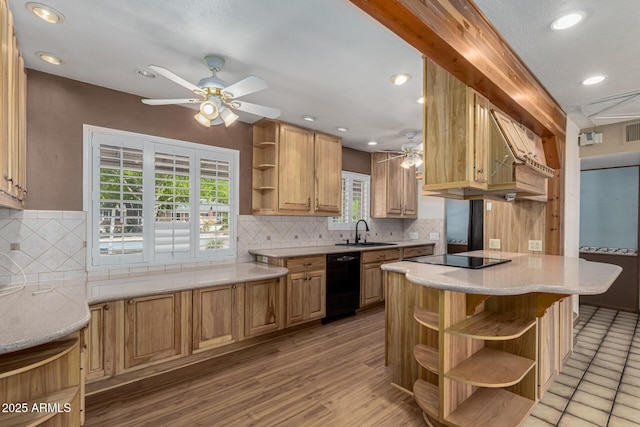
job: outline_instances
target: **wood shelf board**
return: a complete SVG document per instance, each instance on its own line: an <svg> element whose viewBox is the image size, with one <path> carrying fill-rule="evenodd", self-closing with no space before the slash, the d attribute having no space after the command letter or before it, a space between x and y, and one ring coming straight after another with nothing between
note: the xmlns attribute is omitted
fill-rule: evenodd
<svg viewBox="0 0 640 427"><path fill-rule="evenodd" d="M425 309L416 307L414 311L414 317L417 322L426 327L433 330L439 330L439 317L438 313Z"/></svg>
<svg viewBox="0 0 640 427"><path fill-rule="evenodd" d="M276 188L272 186L260 186L258 187L254 187L254 190L273 190Z"/></svg>
<svg viewBox="0 0 640 427"><path fill-rule="evenodd" d="M519 426L529 414L535 403L534 401L523 397L502 389L480 388L453 411L445 420L449 423L458 426L486 427L507 426Z"/></svg>
<svg viewBox="0 0 640 427"><path fill-rule="evenodd" d="M415 401L424 413L433 418L438 419L439 417L439 390L437 386L419 378L414 384L413 391Z"/></svg>
<svg viewBox="0 0 640 427"><path fill-rule="evenodd" d="M78 342L78 338L68 339L69 340L56 341L33 348L18 351L4 357L0 364L0 379L22 373L46 364L63 356L72 350L72 349Z"/></svg>
<svg viewBox="0 0 640 427"><path fill-rule="evenodd" d="M446 330L447 333L471 338L487 340L509 340L517 338L521 336L535 325L535 319L527 319L504 313L497 313L485 311L480 313L454 325Z"/></svg>
<svg viewBox="0 0 640 427"><path fill-rule="evenodd" d="M254 169L263 170L275 168L277 166L274 164L268 163L264 163L262 164L258 164L253 166Z"/></svg>
<svg viewBox="0 0 640 427"><path fill-rule="evenodd" d="M429 371L438 375L439 371L439 354L438 349L427 345L419 344L414 347L414 356L417 362L423 367Z"/></svg>
<svg viewBox="0 0 640 427"><path fill-rule="evenodd" d="M270 141L262 141L257 143L253 146L256 148L265 148L269 147L276 146L276 142Z"/></svg>
<svg viewBox="0 0 640 427"><path fill-rule="evenodd" d="M32 411L34 404L39 408L41 404L56 404L60 411L64 410L64 404L71 402L79 391L79 386L66 388L42 397L26 402L28 407L28 411L8 414L3 414L1 423L3 427L34 427L40 425L60 413L54 411L50 412L46 410L42 412L38 411Z"/></svg>
<svg viewBox="0 0 640 427"><path fill-rule="evenodd" d="M502 351L484 347L467 359L446 373L446 377L458 381L476 386L494 388L511 386L520 382L524 377L535 365L536 361Z"/></svg>

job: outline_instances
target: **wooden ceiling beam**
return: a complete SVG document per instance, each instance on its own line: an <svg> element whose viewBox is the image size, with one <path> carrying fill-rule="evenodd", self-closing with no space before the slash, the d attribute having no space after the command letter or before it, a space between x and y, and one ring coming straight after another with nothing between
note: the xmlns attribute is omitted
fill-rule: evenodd
<svg viewBox="0 0 640 427"><path fill-rule="evenodd" d="M566 114L475 5L470 0L350 0L357 6L453 75L488 98L499 108L543 137L556 137L560 142L565 140Z"/></svg>

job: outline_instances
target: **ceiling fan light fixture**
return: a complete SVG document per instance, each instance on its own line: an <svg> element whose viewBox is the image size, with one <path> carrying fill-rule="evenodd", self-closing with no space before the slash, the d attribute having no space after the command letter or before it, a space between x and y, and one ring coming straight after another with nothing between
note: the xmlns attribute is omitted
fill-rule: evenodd
<svg viewBox="0 0 640 427"><path fill-rule="evenodd" d="M406 157L403 161L402 160L401 167L408 169L412 167L415 163L414 159L410 157Z"/></svg>
<svg viewBox="0 0 640 427"><path fill-rule="evenodd" d="M390 79L393 84L398 86L406 83L411 79L411 75L410 75L406 73L398 73L400 74L392 75Z"/></svg>
<svg viewBox="0 0 640 427"><path fill-rule="evenodd" d="M416 156L414 163L414 165L416 168L422 165L423 164L423 160L418 156Z"/></svg>
<svg viewBox="0 0 640 427"><path fill-rule="evenodd" d="M204 117L210 121L218 117L219 111L217 104L209 100L208 100L201 103L200 108L200 114Z"/></svg>
<svg viewBox="0 0 640 427"><path fill-rule="evenodd" d="M581 22L585 15L584 12L574 12L562 16L558 18L552 22L551 27L554 30L562 30L570 28L576 25Z"/></svg>
<svg viewBox="0 0 640 427"><path fill-rule="evenodd" d="M204 126L209 127L211 126L211 120L207 118L199 112L194 117L198 122Z"/></svg>
<svg viewBox="0 0 640 427"><path fill-rule="evenodd" d="M34 2L30 2L25 5L28 11L32 13L41 19L49 23L56 24L62 23L65 19L64 15L54 8L50 6L43 4Z"/></svg>
<svg viewBox="0 0 640 427"><path fill-rule="evenodd" d="M220 116L224 122L226 127L230 126L233 123L240 117L234 113L231 109L227 108L223 108L220 112Z"/></svg>

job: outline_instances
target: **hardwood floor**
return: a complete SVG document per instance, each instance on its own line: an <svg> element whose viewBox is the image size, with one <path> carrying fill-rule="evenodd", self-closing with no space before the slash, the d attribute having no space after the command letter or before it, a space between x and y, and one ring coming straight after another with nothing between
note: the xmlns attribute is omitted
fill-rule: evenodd
<svg viewBox="0 0 640 427"><path fill-rule="evenodd" d="M384 367L384 309L379 307L339 321L293 333L261 345L163 375L89 397L86 402L86 426L275 426L424 426L422 415L412 397L390 385L392 373Z"/></svg>

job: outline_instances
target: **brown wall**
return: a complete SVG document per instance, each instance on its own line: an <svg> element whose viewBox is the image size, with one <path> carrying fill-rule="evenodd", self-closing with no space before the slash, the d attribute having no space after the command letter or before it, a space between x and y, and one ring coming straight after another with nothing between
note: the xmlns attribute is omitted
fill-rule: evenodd
<svg viewBox="0 0 640 427"><path fill-rule="evenodd" d="M140 102L141 97L32 70L27 70L27 178L28 193L25 208L35 210L82 210L83 124L98 126L240 150L240 214L246 215L251 214L251 185L252 127L246 123L238 122L228 128L224 126L203 127L194 120L194 110L178 106L148 106ZM343 148L343 169L356 172L370 174L370 153Z"/></svg>
<svg viewBox="0 0 640 427"><path fill-rule="evenodd" d="M546 220L546 203L537 201L525 200L518 200L511 202L490 200L485 202L484 229L484 249L489 251L489 239L501 239L501 251L540 254L545 254L547 250L547 244L545 240ZM528 240L542 240L542 252L532 252L528 250ZM487 212L486 205L489 201L492 205L491 210Z"/></svg>
<svg viewBox="0 0 640 427"><path fill-rule="evenodd" d="M194 110L178 106L148 106L141 103L140 97L32 70L27 70L27 179L28 193L25 209L64 210L82 210L83 124L87 124L235 149L240 150L240 213L250 213L251 197L251 126L244 123L237 123L230 127L218 126L206 128L194 121Z"/></svg>

